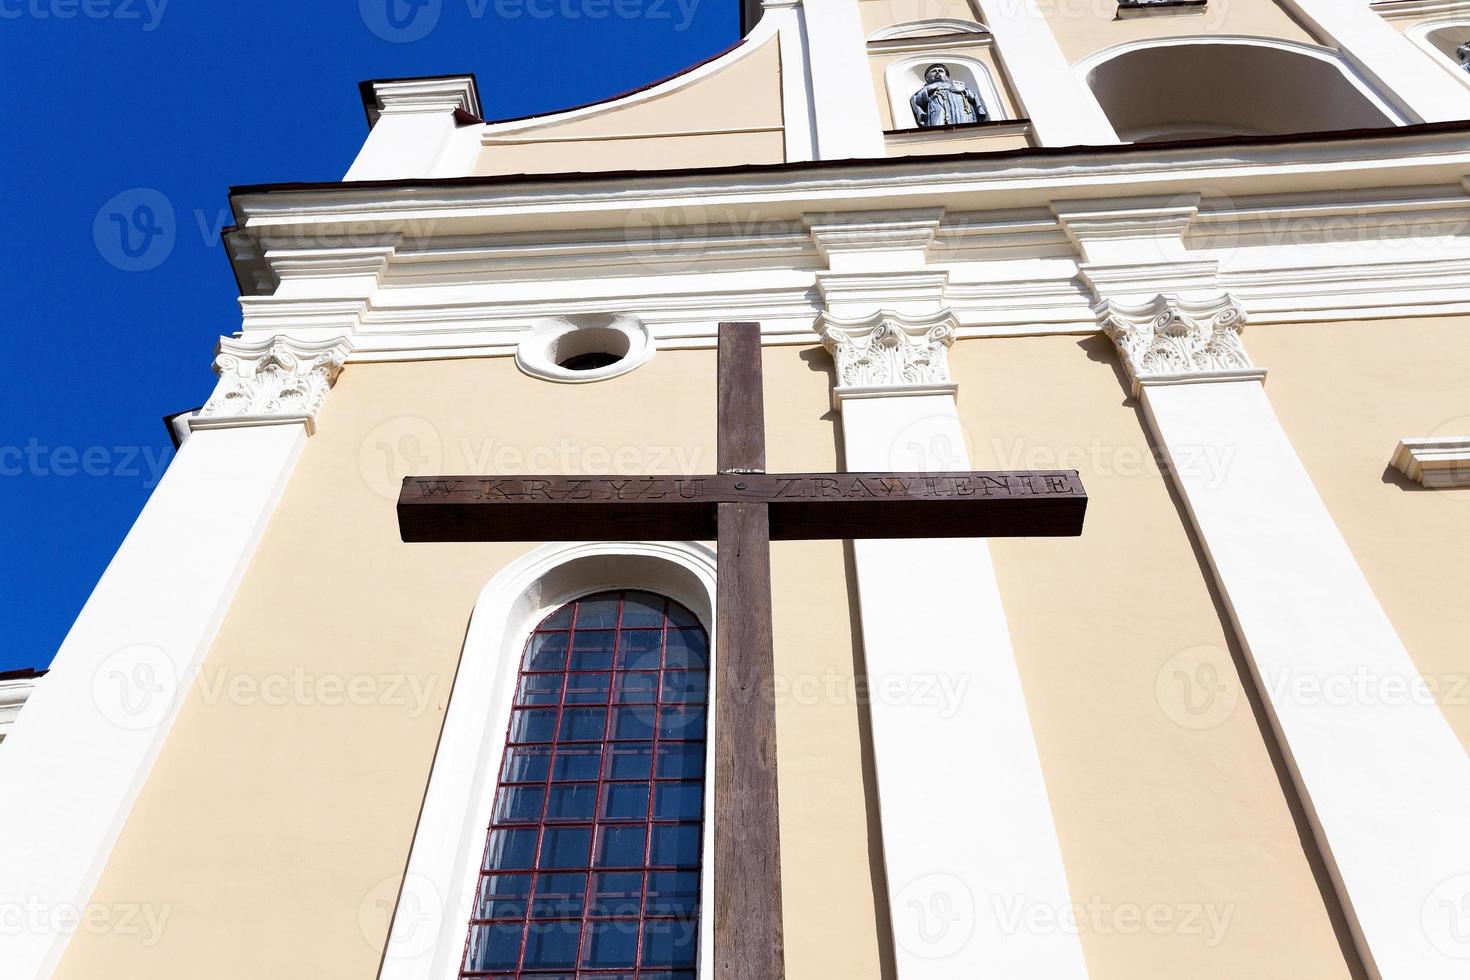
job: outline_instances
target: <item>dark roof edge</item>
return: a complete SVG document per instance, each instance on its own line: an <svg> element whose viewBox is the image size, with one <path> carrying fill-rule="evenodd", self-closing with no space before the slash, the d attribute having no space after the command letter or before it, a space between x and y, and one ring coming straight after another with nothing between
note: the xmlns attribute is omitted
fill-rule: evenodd
<svg viewBox="0 0 1470 980"><path fill-rule="evenodd" d="M1370 137L1402 138L1407 136L1463 133L1470 134L1470 120L1287 135L1229 137L1134 144L1078 145L959 153L735 165L706 168L504 175L323 182L286 182L231 186L230 198L244 195L310 191L433 188L464 186L497 186L520 183L570 183L699 175L715 176L736 174L798 172L859 166L883 167L942 162L1038 159L1075 155L1084 152L1105 156L1121 156L1167 150L1236 146L1263 147L1352 141Z"/></svg>
<svg viewBox="0 0 1470 980"><path fill-rule="evenodd" d="M0 682L15 680L23 680L38 679L46 675L49 671L44 669L40 670L32 668L23 668L9 671L0 671Z"/></svg>

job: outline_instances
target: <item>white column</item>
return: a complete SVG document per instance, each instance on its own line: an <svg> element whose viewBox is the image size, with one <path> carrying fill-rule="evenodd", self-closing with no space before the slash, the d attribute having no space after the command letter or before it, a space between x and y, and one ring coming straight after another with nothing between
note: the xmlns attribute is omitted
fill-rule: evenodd
<svg viewBox="0 0 1470 980"><path fill-rule="evenodd" d="M1073 70L1035 0L980 0L985 22L992 32L1005 69L1042 145L1057 146L1117 144L1120 140L1090 89Z"/></svg>
<svg viewBox="0 0 1470 980"><path fill-rule="evenodd" d="M0 807L0 975L11 980L49 977L90 901L94 887L166 737L183 696L201 664L309 433L313 418L349 351L345 340L307 345L283 340L248 342L225 339L216 364L223 378L207 406L193 420L191 434L125 539L0 749L0 793L24 804Z"/></svg>
<svg viewBox="0 0 1470 980"><path fill-rule="evenodd" d="M805 11L800 0L765 0L761 28L771 25L779 37L786 162L801 162L819 159L813 87L809 63Z"/></svg>
<svg viewBox="0 0 1470 980"><path fill-rule="evenodd" d="M375 101L368 111L372 128L360 153L344 178L348 181L401 179L467 175L479 146L479 127L470 128L480 116L478 93L473 76L456 76L443 78L387 80L363 83Z"/></svg>
<svg viewBox="0 0 1470 980"><path fill-rule="evenodd" d="M816 127L818 159L878 158L886 156L882 125L875 94L857 0L810 0L803 4L810 78Z"/></svg>
<svg viewBox="0 0 1470 980"><path fill-rule="evenodd" d="M982 540L870 540L854 542L887 881L900 980L953 980L958 977L1069 980L1087 976L1078 937L1063 930L1028 930L1025 915L1039 908L1058 915L1071 904L1056 831L988 547ZM823 316L821 337L838 362L834 403L841 410L847 470L946 471L970 468L945 353L954 336L954 319L947 311L907 316L885 311L861 320ZM825 292L832 301L842 279L826 279ZM847 283L870 293L872 276ZM919 305L928 305L933 295L920 290Z"/></svg>
<svg viewBox="0 0 1470 980"><path fill-rule="evenodd" d="M1470 896L1470 760L1429 692L1274 414L1263 384L1264 372L1254 367L1239 340L1244 314L1228 295L1202 303L1161 296L1149 304L1127 305L1105 301L1097 307L1105 328L1118 346L1230 612L1369 969L1376 977L1433 980L1466 977L1470 948L1454 930Z"/></svg>
<svg viewBox="0 0 1470 980"><path fill-rule="evenodd" d="M1389 23L1364 0L1282 0L1283 6L1296 15L1325 43L1337 46L1348 60L1391 101L1396 103L1415 122L1443 122L1470 119L1470 90L1446 74L1429 56Z"/></svg>

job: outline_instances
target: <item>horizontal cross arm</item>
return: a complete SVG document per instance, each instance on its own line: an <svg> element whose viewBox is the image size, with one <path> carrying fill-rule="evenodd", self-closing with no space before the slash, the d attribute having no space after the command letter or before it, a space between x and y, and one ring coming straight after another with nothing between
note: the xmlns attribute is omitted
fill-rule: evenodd
<svg viewBox="0 0 1470 980"><path fill-rule="evenodd" d="M770 507L771 538L775 540L810 539L1065 536L1080 534L1087 498L1077 471L1009 472L744 474L671 477L590 477L472 476L412 477L405 479L398 507L401 535L407 541L713 540L716 536L716 507L722 503L764 503Z"/></svg>

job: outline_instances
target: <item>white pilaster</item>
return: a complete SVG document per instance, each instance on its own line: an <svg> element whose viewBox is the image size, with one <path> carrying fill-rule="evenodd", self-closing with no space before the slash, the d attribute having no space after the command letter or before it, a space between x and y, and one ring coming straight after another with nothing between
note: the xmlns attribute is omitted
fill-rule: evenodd
<svg viewBox="0 0 1470 980"><path fill-rule="evenodd" d="M981 540L854 541L887 880L900 980L951 980L956 977L1037 977L1066 980L1087 977L1078 937L1063 930L1037 932L1008 919L1006 909L1067 909L1071 902L1046 788L988 548ZM842 414L846 468L851 471L900 470L932 472L970 468L946 357L956 324L947 310L906 315L886 310L862 319L823 315L820 334L838 364L834 401ZM829 299L840 282L870 290L870 275L857 282L828 279ZM928 291L918 290L917 305L930 306Z"/></svg>
<svg viewBox="0 0 1470 980"><path fill-rule="evenodd" d="M1363 955L1374 977L1427 979L1464 977L1466 966L1434 901L1444 885L1470 872L1470 762L1366 580L1271 408L1262 379L1239 340L1244 314L1228 295L1203 303L1162 296L1147 304L1100 303L1097 313L1116 344L1196 530L1248 658ZM1425 696L1384 697L1397 688Z"/></svg>
<svg viewBox="0 0 1470 980"><path fill-rule="evenodd" d="M801 162L819 159L814 91L810 72L805 10L800 0L765 0L761 28L771 25L778 35L780 48L782 95L787 162Z"/></svg>
<svg viewBox="0 0 1470 980"><path fill-rule="evenodd" d="M803 4L808 60L816 126L818 159L878 158L886 156L882 125L867 56L866 44L857 0L812 0Z"/></svg>
<svg viewBox="0 0 1470 980"><path fill-rule="evenodd" d="M1443 122L1470 119L1470 90L1450 76L1425 53L1370 6L1368 0L1282 0L1283 6L1296 15L1326 43L1339 47L1349 62L1380 90L1381 94L1398 105L1413 122Z"/></svg>
<svg viewBox="0 0 1470 980"><path fill-rule="evenodd" d="M91 894L216 632L306 440L312 418L350 346L341 339L325 353L320 346L264 341L250 363L247 345L225 339L217 365L223 374L208 419L200 418L104 574L0 750L0 784L6 797L25 800L24 806L0 806L0 908L23 927L0 929L0 974L8 980L38 980L51 974L78 922L86 918ZM315 390L303 403L293 393Z"/></svg>
<svg viewBox="0 0 1470 980"><path fill-rule="evenodd" d="M1073 72L1036 0L980 0L985 23L991 30L1006 71L1042 146L1104 145L1119 143L1119 138L1090 89Z"/></svg>
<svg viewBox="0 0 1470 980"><path fill-rule="evenodd" d="M470 138L456 139L459 128L480 118L479 96L473 76L453 76L440 78L387 80L364 83L364 91L371 94L369 116L372 127L360 153L345 176L346 181L384 180L467 175L479 145L476 132Z"/></svg>

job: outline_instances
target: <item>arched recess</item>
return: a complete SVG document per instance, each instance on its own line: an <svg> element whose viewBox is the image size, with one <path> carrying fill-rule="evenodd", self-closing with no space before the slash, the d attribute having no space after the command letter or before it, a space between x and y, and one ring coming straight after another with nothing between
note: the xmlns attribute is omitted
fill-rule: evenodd
<svg viewBox="0 0 1470 980"><path fill-rule="evenodd" d="M989 66L976 57L937 52L909 56L891 63L885 70L885 84L895 129L918 129L909 103L910 97L925 84L924 73L931 64L943 64L948 67L952 78L970 85L983 101L991 121L1009 118Z"/></svg>
<svg viewBox="0 0 1470 980"><path fill-rule="evenodd" d="M482 590L471 618L398 901L392 919L379 980L457 980L485 839L494 803L519 666L526 641L537 624L566 603L589 594L616 589L642 589L672 598L695 614L710 637L711 678L715 669L715 556L713 550L695 542L587 542L541 546L504 568ZM712 949L714 915L701 917L701 950ZM705 860L702 887L707 909L711 907L713 860ZM713 816L705 824L705 854L713 855ZM707 780L706 812L713 815L713 777ZM712 733L717 723L712 685L708 725ZM700 978L713 976L708 957L701 957ZM711 736L707 772L714 773Z"/></svg>
<svg viewBox="0 0 1470 980"><path fill-rule="evenodd" d="M1125 143L1230 135L1266 135L1390 127L1405 121L1332 50L1301 43L1254 37L1183 37L1129 43L1104 50L1080 62L1076 68Z"/></svg>
<svg viewBox="0 0 1470 980"><path fill-rule="evenodd" d="M1453 18L1440 18L1413 26L1406 33L1408 37L1422 48L1440 65L1461 80L1463 84L1470 85L1470 74L1456 52L1470 41L1470 16L1461 15Z"/></svg>

